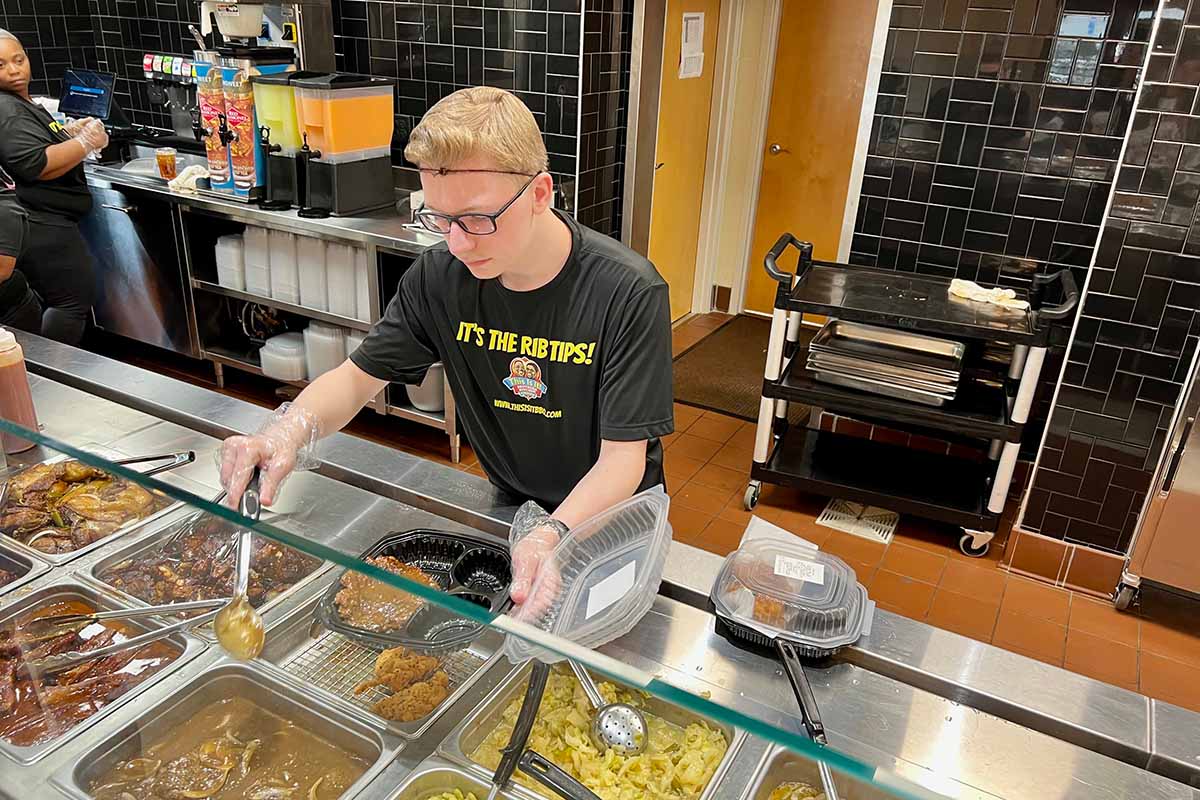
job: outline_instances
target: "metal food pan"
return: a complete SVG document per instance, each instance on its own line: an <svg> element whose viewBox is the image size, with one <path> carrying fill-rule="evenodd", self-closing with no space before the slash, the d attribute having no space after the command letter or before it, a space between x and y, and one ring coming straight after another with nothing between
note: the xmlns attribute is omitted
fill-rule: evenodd
<svg viewBox="0 0 1200 800"><path fill-rule="evenodd" d="M156 522L180 508L184 504L168 497L167 504L161 509L143 518L129 522L112 533L83 547L67 553L56 554L46 553L4 534L0 534L0 542L8 544L24 553L40 558L53 566L64 564L108 544L118 537ZM154 478L170 485L202 496L209 493L208 489L183 477L162 473ZM109 461L130 457L128 455L108 448L94 445L84 445L79 448ZM23 470L42 464L48 464L70 459L66 454L59 454L54 457L8 470L4 475L4 480L8 480Z"/></svg>
<svg viewBox="0 0 1200 800"><path fill-rule="evenodd" d="M781 784L787 782L803 782L821 791L822 783L817 762L793 752L779 747L772 747L761 762L750 785L748 793L744 795L745 800L769 800L771 792ZM892 800L893 795L882 789L856 780L848 779L834 771L834 782L843 800Z"/></svg>
<svg viewBox="0 0 1200 800"><path fill-rule="evenodd" d="M824 352L810 352L808 359L809 367L827 367L836 371L865 373L908 381L915 381L947 387L955 387L959 381L959 375L948 376L941 373L918 368L905 367L900 365L873 362L853 357L842 356Z"/></svg>
<svg viewBox="0 0 1200 800"><path fill-rule="evenodd" d="M33 580L50 569L49 564L42 560L8 543L7 537L0 537L0 569L16 574L17 578L0 586L0 595L8 592Z"/></svg>
<svg viewBox="0 0 1200 800"><path fill-rule="evenodd" d="M967 349L965 343L897 330L832 319L825 324L810 342L810 349L886 363L897 363L940 372L949 376L959 374Z"/></svg>
<svg viewBox="0 0 1200 800"><path fill-rule="evenodd" d="M399 787L395 794L390 796L388 800L425 800L458 789L465 795L469 792L474 793L479 800L486 798L491 788L491 782L435 757L423 762ZM512 783L497 796L506 800L535 797L520 786Z"/></svg>
<svg viewBox="0 0 1200 800"><path fill-rule="evenodd" d="M94 563L82 575L89 582L100 586L114 595L128 600L131 605L138 606L152 605L148 601L130 594L110 584L101 576L106 571L123 563L143 556L164 545L171 536L187 525L194 523L194 515L189 514L174 521L149 535L142 537ZM259 614L263 617L266 630L270 633L278 620L269 619L267 613L292 597L326 573L330 565L322 561L306 576L258 608ZM209 641L215 641L210 623L194 631ZM236 530L234 523L228 523L231 532Z"/></svg>
<svg viewBox="0 0 1200 800"><path fill-rule="evenodd" d="M825 383L932 407L943 407L949 398L943 395L912 389L908 389L863 378L847 376L841 374L826 372L815 372L814 376L816 380Z"/></svg>
<svg viewBox="0 0 1200 800"><path fill-rule="evenodd" d="M505 709L512 701L520 699L525 693L531 666L527 663L509 674L497 687L450 735L437 750L441 755L465 767L485 780L490 780L492 772L472 760L469 755L500 723ZM732 763L745 736L744 732L732 726L704 718L653 695L648 695L643 708L645 712L682 727L701 721L720 731L728 743L727 751L709 783L698 800L714 800L726 797L726 791L720 789L723 777ZM596 674L597 680L618 683L605 676Z"/></svg>
<svg viewBox="0 0 1200 800"><path fill-rule="evenodd" d="M206 645L198 638L183 632L178 632L165 638L165 642L175 647L178 653L174 660L143 680L97 712L54 739L29 747L18 747L0 738L0 753L17 762L27 766L37 761L59 746L79 736L91 726L179 667L199 653ZM116 610L127 605L93 588L78 583L69 582L41 588L7 606L0 615L0 628L29 611L51 603L75 600L84 602L99 610ZM124 624L140 631L150 631L162 626L148 617L141 620L127 620Z"/></svg>
<svg viewBox="0 0 1200 800"><path fill-rule="evenodd" d="M471 685L497 658L502 636L489 630L464 649L446 656L442 664L454 686L448 697L425 718L410 722L392 722L376 716L370 708L389 694L377 687L357 695L354 688L373 675L376 658L383 648L368 646L324 627L314 614L321 599L319 595L302 603L273 626L262 656L300 683L325 691L359 708L377 724L385 725L399 735L412 739L420 737Z"/></svg>
<svg viewBox="0 0 1200 800"><path fill-rule="evenodd" d="M210 704L231 697L240 696L333 744L362 758L370 765L364 773L341 797L346 800L358 793L385 767L399 748L399 743L386 741L380 731L343 713L339 708L251 663L225 661L199 674L172 696L140 714L135 720L90 749L71 766L67 766L53 776L52 781L69 796L78 800L90 800L89 786L118 762L133 757L168 737Z"/></svg>
<svg viewBox="0 0 1200 800"><path fill-rule="evenodd" d="M951 399L956 395L958 386L934 383L922 380L914 380L879 374L872 371L866 372L854 369L849 369L810 360L806 366L810 371L837 375L849 378L855 378L901 388L926 392L937 395L941 395Z"/></svg>

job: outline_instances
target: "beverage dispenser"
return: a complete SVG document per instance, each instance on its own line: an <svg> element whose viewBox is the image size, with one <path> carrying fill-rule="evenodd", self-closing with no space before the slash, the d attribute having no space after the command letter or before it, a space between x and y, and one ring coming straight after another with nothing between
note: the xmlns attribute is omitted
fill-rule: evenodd
<svg viewBox="0 0 1200 800"><path fill-rule="evenodd" d="M332 73L327 75L295 79L296 105L302 141L300 159L307 162L307 199L301 215L351 215L392 205L395 201L390 157L394 123L394 79L350 73Z"/></svg>

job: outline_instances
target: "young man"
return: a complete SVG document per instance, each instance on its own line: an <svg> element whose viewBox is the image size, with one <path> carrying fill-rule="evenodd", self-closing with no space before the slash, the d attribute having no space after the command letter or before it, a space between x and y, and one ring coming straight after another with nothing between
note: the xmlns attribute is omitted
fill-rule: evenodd
<svg viewBox="0 0 1200 800"><path fill-rule="evenodd" d="M661 437L673 431L670 322L667 285L647 260L552 208L554 190L543 141L532 114L514 94L480 86L455 92L432 107L412 133L405 158L420 167L425 204L417 215L423 226L445 235L445 242L429 247L405 273L384 317L345 363L315 381L259 435L228 439L222 453L222 482L236 503L255 464L263 466L262 501L271 504L281 481L305 455L306 445L342 427L389 382L419 383L432 363L443 361L464 430L492 483L518 499L534 499L553 513L514 545L513 600L522 605L539 565L567 529L635 493L663 482Z"/></svg>

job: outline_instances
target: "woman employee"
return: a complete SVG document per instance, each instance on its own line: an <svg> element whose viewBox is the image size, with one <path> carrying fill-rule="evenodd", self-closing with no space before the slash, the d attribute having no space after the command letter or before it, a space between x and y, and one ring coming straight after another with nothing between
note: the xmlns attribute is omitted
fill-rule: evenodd
<svg viewBox="0 0 1200 800"><path fill-rule="evenodd" d="M66 128L30 100L29 87L31 72L28 58L19 40L9 32L0 30L0 163L15 180L17 195L29 216L28 237L18 265L45 305L41 329L43 335L72 345L80 342L96 290L92 257L78 227L79 220L90 210L92 203L82 164L88 155L105 147L109 139L101 123L90 119Z"/></svg>

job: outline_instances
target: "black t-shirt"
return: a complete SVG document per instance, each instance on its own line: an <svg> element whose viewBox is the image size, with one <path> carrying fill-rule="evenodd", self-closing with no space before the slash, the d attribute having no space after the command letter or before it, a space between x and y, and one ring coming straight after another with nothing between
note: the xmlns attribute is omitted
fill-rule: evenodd
<svg viewBox="0 0 1200 800"><path fill-rule="evenodd" d="M82 163L54 180L40 180L39 176L47 164L46 147L71 140L62 126L44 109L11 93L0 91L0 163L16 180L18 197L33 221L61 222L63 218L76 222L91 210L92 200Z"/></svg>
<svg viewBox="0 0 1200 800"><path fill-rule="evenodd" d="M26 221L26 215L17 198L15 182L0 165L0 256L19 257L22 250Z"/></svg>
<svg viewBox="0 0 1200 800"><path fill-rule="evenodd" d="M14 180L0 167L0 256L17 258L21 255L27 226L26 214L17 199ZM20 270L15 270L8 279L0 282L0 315L23 302L29 290L27 282Z"/></svg>
<svg viewBox="0 0 1200 800"><path fill-rule="evenodd" d="M613 240L558 214L572 231L572 251L560 273L547 285L529 292L508 291L497 279L480 281L440 243L427 249L402 276L396 296L351 359L367 373L382 380L419 383L433 362L442 361L455 399L458 418L490 479L501 489L519 497L534 499L553 510L597 461L601 440L626 441L648 440L646 469L639 490L663 483L661 437L673 431L673 397L668 287L650 262Z"/></svg>

